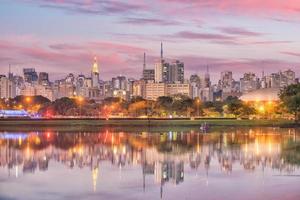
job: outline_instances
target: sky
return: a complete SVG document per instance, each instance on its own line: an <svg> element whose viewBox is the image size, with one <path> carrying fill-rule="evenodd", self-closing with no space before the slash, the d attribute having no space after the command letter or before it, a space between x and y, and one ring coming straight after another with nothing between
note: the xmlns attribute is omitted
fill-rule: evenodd
<svg viewBox="0 0 300 200"><path fill-rule="evenodd" d="M13 72L20 75L24 67L34 67L39 72L43 71L49 72L51 80L63 78L69 73L90 75L94 55L98 58L100 74L100 79L107 80L114 76L121 75L136 78L141 77L143 62L143 55L145 51L147 68L153 68L155 62L160 58L160 41L164 44L164 58L169 61L177 59L185 63L185 72L186 78L195 73L203 75L208 65L212 80L218 80L221 72L227 70L233 71L234 79L238 79L246 72L254 72L260 77L264 69L266 75L281 70L291 69L296 71L296 76L300 77L300 0L208 0L130 0L124 1L116 0L1 0L0 9L0 74L6 74L10 65Z"/></svg>

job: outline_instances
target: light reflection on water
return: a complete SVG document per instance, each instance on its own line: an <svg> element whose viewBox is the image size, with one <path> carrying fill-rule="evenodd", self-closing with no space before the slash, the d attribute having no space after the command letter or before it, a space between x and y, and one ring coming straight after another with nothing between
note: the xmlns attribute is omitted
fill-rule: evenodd
<svg viewBox="0 0 300 200"><path fill-rule="evenodd" d="M182 132L170 131L157 133L153 132L133 132L106 130L95 132L61 133L52 131L38 132L18 133L0 132L0 199L24 199L24 194L29 199L141 199L197 199L201 197L208 199L300 199L299 185L300 145L300 139L299 130L291 129L257 128L249 129L232 129L205 134L194 131Z"/></svg>

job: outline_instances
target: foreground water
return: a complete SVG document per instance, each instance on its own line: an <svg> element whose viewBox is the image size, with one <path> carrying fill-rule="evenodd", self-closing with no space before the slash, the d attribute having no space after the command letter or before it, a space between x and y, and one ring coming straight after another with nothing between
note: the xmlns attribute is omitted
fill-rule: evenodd
<svg viewBox="0 0 300 200"><path fill-rule="evenodd" d="M74 199L111 199L200 199L213 200L224 199L237 200L244 199L248 200L285 199L296 200L300 199L300 129L256 128L249 129L243 128L231 128L203 134L194 130L186 131L176 131L171 129L163 132L141 132L115 131L110 128L95 132L60 132L50 131L36 132L0 132L0 199L16 200L21 199L37 200Z"/></svg>

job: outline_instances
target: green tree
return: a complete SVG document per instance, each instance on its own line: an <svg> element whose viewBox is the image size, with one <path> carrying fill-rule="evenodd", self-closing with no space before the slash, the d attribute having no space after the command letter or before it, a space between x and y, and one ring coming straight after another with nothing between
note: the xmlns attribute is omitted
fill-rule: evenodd
<svg viewBox="0 0 300 200"><path fill-rule="evenodd" d="M236 116L236 117L240 115L241 115L242 112L243 102L236 97L229 96L225 101L225 103L227 106L227 108L229 112L230 113Z"/></svg>
<svg viewBox="0 0 300 200"><path fill-rule="evenodd" d="M255 108L244 103L243 104L240 111L240 116L245 117L250 117L248 116L252 115L256 114L256 110Z"/></svg>
<svg viewBox="0 0 300 200"><path fill-rule="evenodd" d="M160 96L162 97L158 97L155 105L155 109L157 114L162 115L167 115L171 113L172 111L173 98L168 96Z"/></svg>
<svg viewBox="0 0 300 200"><path fill-rule="evenodd" d="M77 110L78 105L76 103L74 99L71 99L67 97L63 97L63 98L58 99L53 102L51 106L53 109L54 114L59 115L67 115L71 113L71 114L75 114L75 110Z"/></svg>
<svg viewBox="0 0 300 200"><path fill-rule="evenodd" d="M280 91L279 96L283 104L287 109L290 113L294 114L295 118L295 122L299 123L300 107L300 84L293 84L286 87L285 87Z"/></svg>

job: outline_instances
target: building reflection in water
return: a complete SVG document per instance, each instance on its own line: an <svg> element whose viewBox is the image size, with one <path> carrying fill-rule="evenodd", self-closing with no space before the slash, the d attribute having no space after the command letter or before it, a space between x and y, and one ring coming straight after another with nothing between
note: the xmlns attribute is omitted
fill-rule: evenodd
<svg viewBox="0 0 300 200"><path fill-rule="evenodd" d="M163 187L166 183L179 184L184 181L185 166L193 170L205 169L207 181L211 162L217 162L220 170L227 174L233 173L234 165L240 166L245 170L249 171L271 169L286 173L292 174L298 167L300 155L298 149L300 142L295 129L288 129L258 128L256 129L234 129L230 132L218 132L207 134L202 134L194 131L186 132L178 132L150 133L145 132L139 133L115 132L107 130L103 132L95 133L84 132L76 133L42 132L16 133L0 133L0 167L8 169L8 176L18 177L23 173L33 173L37 170L44 171L48 169L50 161L61 163L71 169L75 167L82 168L91 168L91 178L94 192L96 191L98 178L101 172L100 167L101 162L108 161L113 165L121 168L127 165L137 166L141 167L143 187L144 191L147 185L146 180L146 176L152 176L156 184L160 185L160 195L163 196Z"/></svg>

